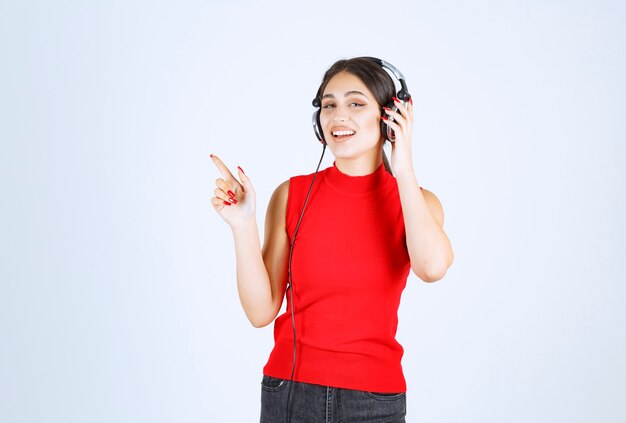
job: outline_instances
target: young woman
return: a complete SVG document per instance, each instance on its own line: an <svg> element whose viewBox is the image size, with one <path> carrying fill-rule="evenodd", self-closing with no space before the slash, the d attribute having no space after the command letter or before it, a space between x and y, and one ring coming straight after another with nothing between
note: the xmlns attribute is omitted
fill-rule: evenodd
<svg viewBox="0 0 626 423"><path fill-rule="evenodd" d="M261 422L404 422L406 413L406 385L401 366L403 348L395 339L399 301L410 271L426 283L442 279L453 260L451 244L443 229L443 209L436 195L418 186L412 156L413 104L407 93L404 102L396 98L394 82L379 59L362 57L337 62L326 72L313 104L320 108L316 120L318 136L335 157L334 165L315 174L292 177L277 187L270 200L265 221L265 239L261 249L256 221L256 199L251 180L239 166L236 178L216 155L210 156L223 177L217 180L212 205L232 229L235 245L238 293L244 310L253 327L263 327L273 322L287 296L287 311L276 319L274 327L275 346L263 370L261 404ZM393 139L390 163L385 156L383 144L387 138Z"/></svg>

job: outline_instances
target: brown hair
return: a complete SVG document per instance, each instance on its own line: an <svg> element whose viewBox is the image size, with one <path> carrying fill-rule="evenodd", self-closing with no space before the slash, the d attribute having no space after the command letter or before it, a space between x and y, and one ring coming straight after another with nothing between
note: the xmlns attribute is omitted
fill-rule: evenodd
<svg viewBox="0 0 626 423"><path fill-rule="evenodd" d="M333 77L342 72L347 72L359 78L372 93L380 108L392 102L392 98L395 94L395 86L393 81L389 74L382 68L380 64L368 57L358 57L350 59L340 60L334 63L325 73L316 95L316 99L320 100L327 85ZM383 150L383 160L385 168L391 173L391 169L385 153Z"/></svg>

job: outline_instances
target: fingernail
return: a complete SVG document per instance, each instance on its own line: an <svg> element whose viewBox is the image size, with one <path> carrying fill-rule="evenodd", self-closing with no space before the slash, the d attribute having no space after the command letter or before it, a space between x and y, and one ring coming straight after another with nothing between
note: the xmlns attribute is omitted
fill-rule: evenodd
<svg viewBox="0 0 626 423"><path fill-rule="evenodd" d="M391 111L392 110L388 107L384 106L383 109L387 111Z"/></svg>
<svg viewBox="0 0 626 423"><path fill-rule="evenodd" d="M238 168L245 176L245 173L241 167L239 165Z"/></svg>
<svg viewBox="0 0 626 423"><path fill-rule="evenodd" d="M381 116L381 119L386 121L389 119L385 116Z"/></svg>
<svg viewBox="0 0 626 423"><path fill-rule="evenodd" d="M410 104L413 105L413 101L411 96L409 99Z"/></svg>
<svg viewBox="0 0 626 423"><path fill-rule="evenodd" d="M233 198L235 197L234 191L233 193L231 190L228 190L227 192L230 197Z"/></svg>
<svg viewBox="0 0 626 423"><path fill-rule="evenodd" d="M223 204L229 206L232 204L226 201L223 201Z"/></svg>
<svg viewBox="0 0 626 423"><path fill-rule="evenodd" d="M395 97L396 96L392 97L395 102L401 102Z"/></svg>
<svg viewBox="0 0 626 423"><path fill-rule="evenodd" d="M215 156L212 154L210 154L210 157L212 158Z"/></svg>
<svg viewBox="0 0 626 423"><path fill-rule="evenodd" d="M238 202L236 199L232 198L230 200L233 204L237 204Z"/></svg>

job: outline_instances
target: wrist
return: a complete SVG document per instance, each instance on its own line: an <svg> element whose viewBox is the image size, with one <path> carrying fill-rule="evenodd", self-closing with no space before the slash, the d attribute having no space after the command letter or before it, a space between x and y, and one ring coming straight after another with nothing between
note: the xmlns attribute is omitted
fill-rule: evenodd
<svg viewBox="0 0 626 423"><path fill-rule="evenodd" d="M393 168L394 176L398 179L405 179L409 178L416 179L414 170L412 164L405 164L407 165L399 166L394 166Z"/></svg>
<svg viewBox="0 0 626 423"><path fill-rule="evenodd" d="M254 218L244 220L231 224L231 229L234 235L241 233L245 233L250 231L254 231L258 230L257 225L256 219Z"/></svg>

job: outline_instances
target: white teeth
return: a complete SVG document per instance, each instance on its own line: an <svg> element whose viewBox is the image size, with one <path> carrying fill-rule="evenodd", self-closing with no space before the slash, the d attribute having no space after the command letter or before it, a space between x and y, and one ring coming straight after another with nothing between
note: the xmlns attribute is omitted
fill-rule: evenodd
<svg viewBox="0 0 626 423"><path fill-rule="evenodd" d="M340 131L335 131L333 132L333 136L339 136L354 135L355 132L350 130L344 130Z"/></svg>

